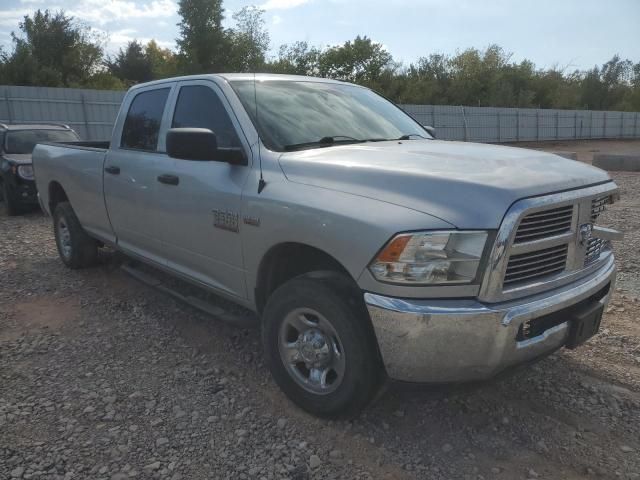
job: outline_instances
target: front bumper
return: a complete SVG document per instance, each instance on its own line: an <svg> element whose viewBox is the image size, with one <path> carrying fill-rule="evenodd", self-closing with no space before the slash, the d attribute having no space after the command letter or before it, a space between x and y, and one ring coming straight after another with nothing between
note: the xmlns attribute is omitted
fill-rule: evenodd
<svg viewBox="0 0 640 480"><path fill-rule="evenodd" d="M31 180L15 179L9 186L10 195L12 196L14 201L27 205L38 205L37 191L35 181Z"/></svg>
<svg viewBox="0 0 640 480"><path fill-rule="evenodd" d="M491 304L484 304L472 299L429 300L399 299L368 293L364 295L387 373L393 379L412 382L452 382L484 379L492 376L504 369L550 353L563 346L566 342L569 331L569 311L579 303L590 301L608 303L615 281L615 262L612 254L603 265L587 277L561 288L513 301ZM532 338L520 339L522 328L528 328L533 320L554 315L561 321ZM567 321L562 321L563 311L567 311Z"/></svg>

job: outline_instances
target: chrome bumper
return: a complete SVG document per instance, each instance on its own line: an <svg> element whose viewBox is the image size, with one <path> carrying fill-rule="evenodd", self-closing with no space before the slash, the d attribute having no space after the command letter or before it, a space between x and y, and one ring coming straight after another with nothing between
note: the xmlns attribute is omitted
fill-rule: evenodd
<svg viewBox="0 0 640 480"><path fill-rule="evenodd" d="M475 300L406 300L365 293L364 297L373 325L387 373L393 379L414 382L454 382L488 378L506 368L552 352L565 344L569 331L569 321L550 328L538 336L521 341L516 340L519 329L524 322L568 308L600 291L610 283L609 292L598 301L607 304L615 283L615 262L612 254L604 265L590 275L564 287L513 301L485 305Z"/></svg>

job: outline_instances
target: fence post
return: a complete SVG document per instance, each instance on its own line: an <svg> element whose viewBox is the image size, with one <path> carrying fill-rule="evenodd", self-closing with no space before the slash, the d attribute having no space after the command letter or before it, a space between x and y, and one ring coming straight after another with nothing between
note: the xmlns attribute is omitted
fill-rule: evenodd
<svg viewBox="0 0 640 480"><path fill-rule="evenodd" d="M498 111L497 116L497 138L498 142L501 142L502 140L502 116L500 111Z"/></svg>
<svg viewBox="0 0 640 480"><path fill-rule="evenodd" d="M459 107L461 108L463 122L464 130L464 142L469 141L468 132L468 128L465 111L464 106Z"/></svg>
<svg viewBox="0 0 640 480"><path fill-rule="evenodd" d="M574 111L574 139L577 139L578 137L578 112L576 111Z"/></svg>
<svg viewBox="0 0 640 480"><path fill-rule="evenodd" d="M639 113L637 112L635 113L634 126L634 137L638 137L638 119Z"/></svg>
<svg viewBox="0 0 640 480"><path fill-rule="evenodd" d="M88 116L86 106L86 102L84 93L82 94L81 95L81 103L86 134L88 140L91 140L91 136L90 134Z"/></svg>
<svg viewBox="0 0 640 480"><path fill-rule="evenodd" d="M520 117L519 108L516 108L516 137L517 141L520 141Z"/></svg>
<svg viewBox="0 0 640 480"><path fill-rule="evenodd" d="M604 111L603 130L603 138L607 138L607 111Z"/></svg>
<svg viewBox="0 0 640 480"><path fill-rule="evenodd" d="M556 111L555 114L555 136L556 140L559 140L559 111Z"/></svg>
<svg viewBox="0 0 640 480"><path fill-rule="evenodd" d="M539 141L540 139L540 113L539 109L536 109L536 140Z"/></svg>
<svg viewBox="0 0 640 480"><path fill-rule="evenodd" d="M7 89L5 89L4 94L5 102L6 100L8 118L10 124L13 123L13 114L11 106L10 100Z"/></svg>
<svg viewBox="0 0 640 480"><path fill-rule="evenodd" d="M590 111L590 132L589 137L592 138L593 138L593 111Z"/></svg>
<svg viewBox="0 0 640 480"><path fill-rule="evenodd" d="M624 138L624 114L625 113L621 112L621 116L620 133L620 138Z"/></svg>

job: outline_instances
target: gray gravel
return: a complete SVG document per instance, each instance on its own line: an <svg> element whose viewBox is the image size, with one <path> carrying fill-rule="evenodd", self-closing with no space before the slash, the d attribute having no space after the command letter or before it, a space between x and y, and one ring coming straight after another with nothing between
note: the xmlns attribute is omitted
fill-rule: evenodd
<svg viewBox="0 0 640 480"><path fill-rule="evenodd" d="M640 257L640 174L615 174L623 190L623 201L608 213L605 221L627 230L627 240L618 247L621 271L618 291L605 319L603 331L583 348L573 352L562 351L530 367L481 384L443 387L390 387L357 419L346 423L315 419L293 406L275 386L263 364L257 331L236 329L205 316L136 282L120 270L117 256L105 253L101 267L82 271L67 271L57 258L49 220L38 213L0 220L0 478L69 479L147 479L261 478L516 479L640 478Z"/></svg>

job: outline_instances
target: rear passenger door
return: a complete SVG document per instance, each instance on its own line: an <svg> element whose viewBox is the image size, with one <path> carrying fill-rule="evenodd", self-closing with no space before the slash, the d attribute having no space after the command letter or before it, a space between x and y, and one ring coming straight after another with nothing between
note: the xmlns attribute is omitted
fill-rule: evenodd
<svg viewBox="0 0 640 480"><path fill-rule="evenodd" d="M159 213L163 239L169 267L181 273L235 297L246 298L240 234L241 223L241 194L250 166L214 161L196 161L163 157L158 161L161 174L177 177L178 183L174 185L159 184L158 195L162 206ZM224 95L213 81L195 80L179 83L175 98L175 106L170 124L172 128L189 127L208 128L216 134L218 147L242 147L247 155L250 151L237 121Z"/></svg>
<svg viewBox="0 0 640 480"><path fill-rule="evenodd" d="M164 156L164 136L167 127L166 110L171 91L175 84L169 83L140 89L128 99L129 105L122 108L126 115L121 115L114 129L114 137L104 165L104 193L109 217L120 247L127 251L164 265L165 260L159 225L159 205L155 196L158 184L158 157Z"/></svg>

